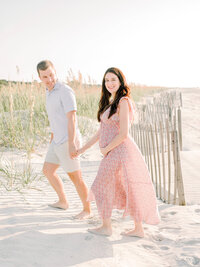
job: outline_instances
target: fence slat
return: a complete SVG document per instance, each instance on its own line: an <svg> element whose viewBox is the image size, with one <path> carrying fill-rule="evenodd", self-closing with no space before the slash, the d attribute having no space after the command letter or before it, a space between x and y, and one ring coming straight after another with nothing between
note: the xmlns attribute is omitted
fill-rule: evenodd
<svg viewBox="0 0 200 267"><path fill-rule="evenodd" d="M184 190L182 176L181 166L180 157L179 147L178 140L178 136L177 131L174 132L175 136L174 138L175 140L176 159L177 167L177 173L176 171L177 177L177 187L179 199L179 205L183 205L187 204L185 202Z"/></svg>
<svg viewBox="0 0 200 267"><path fill-rule="evenodd" d="M158 197L158 186L157 171L156 157L155 148L154 138L152 126L150 125L151 136L152 142L153 153L154 163L155 177L155 184L156 194Z"/></svg>
<svg viewBox="0 0 200 267"><path fill-rule="evenodd" d="M166 123L167 137L168 153L168 203L170 203L171 186L171 146L170 137L169 126L169 122L166 118Z"/></svg>
<svg viewBox="0 0 200 267"><path fill-rule="evenodd" d="M166 187L165 172L165 167L164 148L163 136L163 132L162 127L163 129L163 125L160 121L160 135L161 147L162 163L162 169L163 173L162 171L163 177L162 176L163 180L163 199L165 202L166 198Z"/></svg>
<svg viewBox="0 0 200 267"><path fill-rule="evenodd" d="M158 136L157 127L155 123L155 134L157 153L158 166L159 182L159 195L160 199L162 199L161 184L161 175L160 160L160 154L159 147Z"/></svg>
<svg viewBox="0 0 200 267"><path fill-rule="evenodd" d="M152 159L152 155L151 157L152 154L151 143L149 135L150 133L150 128L148 128L147 135L149 147L149 153L150 163L151 177L153 184L155 183L154 180L153 168Z"/></svg>
<svg viewBox="0 0 200 267"><path fill-rule="evenodd" d="M179 106L178 111L178 130L179 144L180 150L182 150L182 123L181 120L182 122L181 115L181 110Z"/></svg>

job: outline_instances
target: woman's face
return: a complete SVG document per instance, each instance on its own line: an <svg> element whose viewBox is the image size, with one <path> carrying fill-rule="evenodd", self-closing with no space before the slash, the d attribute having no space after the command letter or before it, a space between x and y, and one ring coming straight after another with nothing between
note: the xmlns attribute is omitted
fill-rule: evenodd
<svg viewBox="0 0 200 267"><path fill-rule="evenodd" d="M120 86L120 82L118 76L113 73L108 72L105 76L105 86L106 88L112 95L114 97L116 92L117 92Z"/></svg>

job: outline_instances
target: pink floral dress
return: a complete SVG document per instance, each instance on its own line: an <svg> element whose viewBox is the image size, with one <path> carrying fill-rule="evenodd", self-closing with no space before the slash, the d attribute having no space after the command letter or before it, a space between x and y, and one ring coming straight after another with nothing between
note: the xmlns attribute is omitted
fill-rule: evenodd
<svg viewBox="0 0 200 267"><path fill-rule="evenodd" d="M123 142L108 153L102 160L96 177L91 187L88 199L90 201L95 200L96 202L99 214L103 219L110 218L112 214L112 209L116 208L124 210L124 216L129 215L137 221L142 221L149 224L156 224L160 221L157 209L156 197L153 185L145 162L141 153L133 139L129 135ZM120 127L119 122L119 107L117 112L108 119L110 108L108 108L101 116L100 134L99 147L106 147L119 132ZM129 105L129 112L130 124L133 120L134 110L131 99L127 97L123 97L120 101L125 98Z"/></svg>

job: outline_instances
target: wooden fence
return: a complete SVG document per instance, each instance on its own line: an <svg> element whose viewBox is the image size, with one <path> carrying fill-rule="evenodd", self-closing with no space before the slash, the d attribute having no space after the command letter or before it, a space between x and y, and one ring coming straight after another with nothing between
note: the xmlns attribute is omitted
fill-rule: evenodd
<svg viewBox="0 0 200 267"><path fill-rule="evenodd" d="M179 204L180 205L185 205L185 200L180 157L180 150L182 150L182 135L181 114L182 98L181 93L173 92L164 92L153 98L146 104L137 104L138 121L131 126L131 134L141 151L147 164L155 189L157 197L167 203Z"/></svg>

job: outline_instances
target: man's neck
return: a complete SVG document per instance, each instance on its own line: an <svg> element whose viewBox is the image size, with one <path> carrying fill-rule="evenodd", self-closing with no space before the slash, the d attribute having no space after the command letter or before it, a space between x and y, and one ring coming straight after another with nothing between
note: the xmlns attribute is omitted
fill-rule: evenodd
<svg viewBox="0 0 200 267"><path fill-rule="evenodd" d="M57 79L56 82L52 88L48 88L47 86L47 88L49 92L53 90L55 88L56 84L58 81Z"/></svg>

